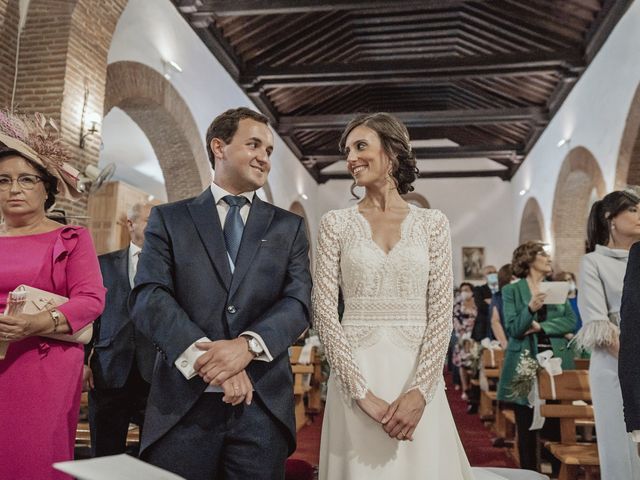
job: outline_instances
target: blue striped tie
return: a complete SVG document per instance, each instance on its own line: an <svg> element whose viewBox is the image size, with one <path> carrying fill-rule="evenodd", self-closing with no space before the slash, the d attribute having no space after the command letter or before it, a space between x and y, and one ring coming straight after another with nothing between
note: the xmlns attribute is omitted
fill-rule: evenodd
<svg viewBox="0 0 640 480"><path fill-rule="evenodd" d="M223 229L226 248L233 264L235 264L242 237L244 226L240 213L241 207L248 203L248 199L243 196L236 196L228 195L223 197L223 199L230 207L227 213Z"/></svg>

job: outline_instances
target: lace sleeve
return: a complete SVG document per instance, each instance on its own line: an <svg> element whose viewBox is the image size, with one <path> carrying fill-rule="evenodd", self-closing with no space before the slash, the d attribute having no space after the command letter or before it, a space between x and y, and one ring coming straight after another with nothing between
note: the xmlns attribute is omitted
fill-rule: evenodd
<svg viewBox="0 0 640 480"><path fill-rule="evenodd" d="M448 220L440 211L432 210L428 212L431 216L428 221L429 235L429 280L427 294L427 326L421 348L418 366L411 389L418 388L424 397L427 404L431 401L442 376L442 371L452 329L453 287L453 278L451 258L451 247L450 230Z"/></svg>
<svg viewBox="0 0 640 480"><path fill-rule="evenodd" d="M323 344L331 369L331 375L335 376L344 394L351 399L364 399L367 389L366 383L353 357L352 351L338 317L338 300L340 257L340 247L338 231L338 226L339 219L334 212L330 212L321 219L315 263L312 302L313 319L314 325Z"/></svg>

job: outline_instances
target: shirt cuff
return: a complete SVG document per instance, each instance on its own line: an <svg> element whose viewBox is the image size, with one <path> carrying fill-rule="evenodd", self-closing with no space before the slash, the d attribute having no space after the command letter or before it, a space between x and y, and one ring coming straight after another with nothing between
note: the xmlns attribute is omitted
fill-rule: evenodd
<svg viewBox="0 0 640 480"><path fill-rule="evenodd" d="M174 364L186 379L190 379L197 375L197 373L194 369L193 366L195 362L200 356L206 352L206 350L201 350L197 348L195 344L198 342L210 342L211 340L206 337L202 337L190 345L176 360Z"/></svg>
<svg viewBox="0 0 640 480"><path fill-rule="evenodd" d="M632 440L637 443L640 443L640 430L634 430L631 434Z"/></svg>
<svg viewBox="0 0 640 480"><path fill-rule="evenodd" d="M268 349L261 336L255 332L249 331L245 331L240 334L240 336L249 336L257 340L263 349L263 353L255 357L254 360L269 362L273 361L273 358Z"/></svg>

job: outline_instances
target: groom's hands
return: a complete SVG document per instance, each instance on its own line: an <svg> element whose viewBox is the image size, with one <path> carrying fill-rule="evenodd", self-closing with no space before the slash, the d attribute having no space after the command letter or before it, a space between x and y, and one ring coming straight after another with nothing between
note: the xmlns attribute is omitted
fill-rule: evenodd
<svg viewBox="0 0 640 480"><path fill-rule="evenodd" d="M356 400L356 402L360 409L375 421L381 423L383 417L389 406L388 402L385 401L374 395L371 391L367 391L365 398Z"/></svg>
<svg viewBox="0 0 640 480"><path fill-rule="evenodd" d="M403 394L396 400L390 404L388 409L382 418L381 422L385 431L391 438L395 438L399 440L413 440L413 433L423 414L426 404L424 398L417 388Z"/></svg>
<svg viewBox="0 0 640 480"><path fill-rule="evenodd" d="M196 348L206 351L194 362L194 369L203 379L207 383L211 385L220 386L231 377L232 377L244 370L254 357L252 353L248 350L247 343L244 338L238 338L231 340L222 340L211 342L196 342Z"/></svg>

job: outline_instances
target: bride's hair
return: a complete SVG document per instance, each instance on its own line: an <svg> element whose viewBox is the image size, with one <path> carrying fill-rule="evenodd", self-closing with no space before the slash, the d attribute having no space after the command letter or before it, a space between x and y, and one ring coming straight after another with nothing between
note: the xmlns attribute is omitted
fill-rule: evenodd
<svg viewBox="0 0 640 480"><path fill-rule="evenodd" d="M346 140L351 131L361 125L372 129L378 134L383 148L390 160L392 165L391 173L397 189L400 194L405 194L414 190L412 184L416 179L419 173L416 163L415 153L412 149L408 132L404 124L391 114L382 112L359 115L350 121L340 138L339 147L341 152L345 153ZM355 185L355 180L351 189L352 195Z"/></svg>

